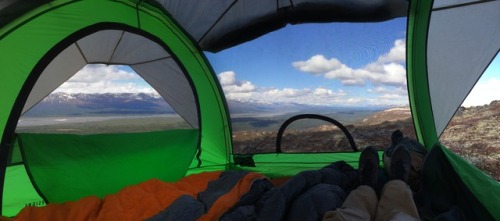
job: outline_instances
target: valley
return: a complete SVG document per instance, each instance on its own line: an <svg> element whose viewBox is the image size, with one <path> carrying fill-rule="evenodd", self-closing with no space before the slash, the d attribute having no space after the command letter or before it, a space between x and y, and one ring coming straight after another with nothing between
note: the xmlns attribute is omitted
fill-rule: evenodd
<svg viewBox="0 0 500 221"><path fill-rule="evenodd" d="M21 133L63 133L86 134L113 133L136 133L140 132L192 128L189 124L183 119L162 99L153 95L144 94L134 95L132 100L130 94L115 94L93 95L77 94L70 97L63 94L56 94L48 97L37 105L20 119L16 132ZM276 134L282 123L292 116L303 113L315 113L325 115L341 122L353 136L359 150L367 146L375 146L382 150L391 144L391 134L396 130L401 130L405 136L416 139L415 132L409 107L381 108L383 107L359 108L312 106L297 104L281 104L247 103L229 100L228 104L231 111L231 121L233 148L234 153L242 154L253 153L270 153L276 151ZM500 101L494 101L487 105L466 108L461 106L440 137L441 143L496 179L500 181ZM282 152L341 152L352 151L344 134L336 126L317 120L297 120L287 128L282 139ZM285 105L287 108L279 108L279 105Z"/></svg>

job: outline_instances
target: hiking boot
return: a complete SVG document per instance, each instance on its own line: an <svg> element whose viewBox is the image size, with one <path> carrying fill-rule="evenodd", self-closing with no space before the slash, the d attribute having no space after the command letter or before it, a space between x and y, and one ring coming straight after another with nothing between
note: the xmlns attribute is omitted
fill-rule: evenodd
<svg viewBox="0 0 500 221"><path fill-rule="evenodd" d="M364 149L360 156L359 163L359 168L360 184L362 185L366 185L370 186L375 189L377 189L378 180L379 166L379 155L377 151L374 147L370 146Z"/></svg>
<svg viewBox="0 0 500 221"><path fill-rule="evenodd" d="M406 183L408 183L410 173L411 169L411 157L409 152L406 148L402 146L397 146L393 153L392 152L391 161L389 171L389 176L391 180L395 180L396 179L404 181Z"/></svg>

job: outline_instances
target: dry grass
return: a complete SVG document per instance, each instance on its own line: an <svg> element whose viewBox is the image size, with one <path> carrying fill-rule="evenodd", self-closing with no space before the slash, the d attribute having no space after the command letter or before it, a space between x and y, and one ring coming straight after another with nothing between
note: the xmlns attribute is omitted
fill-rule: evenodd
<svg viewBox="0 0 500 221"><path fill-rule="evenodd" d="M440 141L451 150L458 154L495 179L500 181L500 126L499 122L500 112L500 101L494 101L489 105L467 108L461 108L455 115L442 135Z"/></svg>

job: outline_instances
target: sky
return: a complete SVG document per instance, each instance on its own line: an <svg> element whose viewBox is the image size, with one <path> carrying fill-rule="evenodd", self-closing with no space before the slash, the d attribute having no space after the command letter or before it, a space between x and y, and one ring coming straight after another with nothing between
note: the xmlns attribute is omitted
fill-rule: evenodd
<svg viewBox="0 0 500 221"><path fill-rule="evenodd" d="M492 62L486 70L482 77L481 77L467 97L465 101L463 102L462 106L468 107L475 106L480 106L485 104L489 104L492 100L500 100L500 54L497 54L496 58Z"/></svg>
<svg viewBox="0 0 500 221"><path fill-rule="evenodd" d="M94 93L98 94L101 93L157 93L154 89L138 75L128 66L96 64L93 64L91 65L87 65L78 72L54 91L53 93L63 92L64 93Z"/></svg>
<svg viewBox="0 0 500 221"><path fill-rule="evenodd" d="M282 29L235 47L216 53L205 53L219 79L227 99L243 101L274 102L291 102L314 105L343 106L404 106L408 104L405 64L405 41L406 19L401 18L384 22L367 24L359 23L316 24L290 25ZM79 93L110 93L133 92L151 93L155 91L127 66L88 65L55 91L57 92ZM464 103L465 106L482 105L500 98L500 57L493 62Z"/></svg>

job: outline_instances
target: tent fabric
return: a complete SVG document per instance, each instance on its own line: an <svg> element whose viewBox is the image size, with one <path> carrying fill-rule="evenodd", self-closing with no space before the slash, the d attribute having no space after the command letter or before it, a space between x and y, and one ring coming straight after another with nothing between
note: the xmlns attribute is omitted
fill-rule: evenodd
<svg viewBox="0 0 500 221"><path fill-rule="evenodd" d="M465 184L465 189L462 185L463 192L471 191L474 196L487 211L496 220L500 220L500 211L498 211L497 206L500 205L500 197L496 193L500 191L500 183L492 178L476 167L472 165L472 164L443 146L439 146L452 167L449 172L458 174L459 179ZM468 201L462 205L464 207L471 202ZM449 170L443 169L444 172ZM488 216L486 213L484 216Z"/></svg>
<svg viewBox="0 0 500 221"><path fill-rule="evenodd" d="M466 1L446 4L435 0L429 24L427 51L428 80L433 112L437 134L440 135L458 108L500 49L500 1Z"/></svg>
<svg viewBox="0 0 500 221"><path fill-rule="evenodd" d="M76 73L86 65L85 61L76 45L72 45L60 53L47 67L41 75L38 80L35 84L32 90L35 93L31 93L27 100L23 108L22 113L24 113L44 98L73 75Z"/></svg>
<svg viewBox="0 0 500 221"><path fill-rule="evenodd" d="M288 25L309 22L321 22L350 21L360 22L388 20L397 17L405 16L407 12L408 0L387 0L371 1L357 0L353 1L335 0L263 0L259 1L247 0L222 0L201 2L194 0L149 0L145 1L133 0L130 2L147 2L160 7L179 23L203 50L214 52L251 40L257 37ZM46 2L58 2L47 0L37 2L29 0L11 0L0 6L0 13L10 15L0 20L0 27L4 25L16 17Z"/></svg>
<svg viewBox="0 0 500 221"><path fill-rule="evenodd" d="M76 73L87 64L109 64L130 65L146 82L151 82L151 86L171 105L173 109L193 127L198 129L198 116L195 98L191 86L184 73L175 61L173 57L158 44L140 35L120 30L103 30L89 35L79 40L60 53L44 70L33 88L23 109L23 113L28 110Z"/></svg>
<svg viewBox="0 0 500 221"><path fill-rule="evenodd" d="M273 188L273 183L262 174L238 170L208 172L187 176L176 182L170 182L166 183L153 179L134 185L128 186L114 194L108 195L101 199L93 196L83 198L77 201L61 203L52 203L42 208L32 207L25 207L13 220L180 220L245 220L245 217L253 217L259 220L303 220L309 218L316 220L321 219L324 213L341 206L347 190L356 188L358 184L358 173L352 168L341 161L332 163L318 170L304 171L289 179L280 186Z"/></svg>
<svg viewBox="0 0 500 221"><path fill-rule="evenodd" d="M406 51L407 59L407 80L409 101L416 134L419 141L428 149L437 142L438 136L435 129L435 122L430 103L431 103L428 86L427 57L427 37L428 27L431 11L432 1L419 1L410 5L407 30L407 47L412 49Z"/></svg>
<svg viewBox="0 0 500 221"><path fill-rule="evenodd" d="M103 196L117 191L127 185L134 184L153 177L166 181L174 181L183 177L198 148L199 133L198 129L185 129L143 133L79 135L67 134L18 134L19 141L26 167L34 183L47 202L61 202L79 199L87 195Z"/></svg>
<svg viewBox="0 0 500 221"><path fill-rule="evenodd" d="M2 0L4 1L0 1L0 14L2 14L2 16L0 16L0 27L10 22L16 18L20 16L19 15L24 13L30 10L32 10L42 5L51 1L51 0L29 1L7 0Z"/></svg>
<svg viewBox="0 0 500 221"><path fill-rule="evenodd" d="M229 118L227 106L221 87L202 50L215 52L250 40L287 25L310 22L379 21L407 15L408 4L407 59L409 97L418 138L429 150L437 143L439 136L457 108L499 50L499 1L438 0L434 1L383 0L379 1L304 0L276 1L231 0L203 2L192 0L117 0L113 1L93 0L80 1L60 0L49 1L9 0L0 3L0 92L1 96L0 121L0 180L2 215L15 215L22 206L38 200L37 192L20 200L15 196L27 189L36 189L49 201L65 201L63 190L56 194L49 189L51 182L67 182L56 176L48 177L47 168L36 167L36 162L42 160L53 163L57 160L68 159L69 153L56 151L47 145L40 149L34 148L34 135L21 135L26 146L25 155L19 164L6 164L15 149L15 129L19 116L87 63L128 64L153 86L199 132L182 151L189 150L178 173L192 174L209 171L242 168L277 176L292 175L308 168L318 168L334 160L348 160L350 164L356 164L358 153L334 154L260 154L253 156L253 165L234 165ZM497 198L490 198L491 191L498 192L498 184L459 157L443 150L443 154L430 159L434 161L427 173L427 182L452 189L455 194L462 192L466 193L457 205L467 210L467 206L474 206L467 216L500 219L500 215L496 208L500 203ZM71 136L39 135L40 140L56 138L69 141ZM449 180L440 180L434 173L453 175ZM482 205L466 205L467 199L475 199ZM16 185L17 180L29 180L33 183ZM75 198L85 195L83 191L71 196ZM130 170L139 170L147 159L141 159L142 165ZM174 159L177 155L171 154L165 158ZM96 148L78 150L82 153ZM125 177L130 175L122 171L120 175ZM99 138L111 141L113 137ZM119 152L109 152L109 157ZM129 148L130 153L139 149ZM136 138L142 141L146 136Z"/></svg>
<svg viewBox="0 0 500 221"><path fill-rule="evenodd" d="M308 153L282 153L278 154L274 153L256 154L245 157L250 158L253 165L245 164L235 164L236 168L265 174L271 178L277 178L285 176L292 176L304 170L311 170L318 169L333 162L339 161L343 161L352 166L357 168L359 157L361 152L348 152L340 153L316 153L312 154ZM383 152L379 152L381 158ZM243 157L237 155L234 158Z"/></svg>
<svg viewBox="0 0 500 221"><path fill-rule="evenodd" d="M150 82L150 84L172 107L176 112L180 115L194 128L199 128L198 109L196 105L197 103L195 98L192 92L191 85L184 75L184 71L180 68L172 58L164 58L151 62L131 65L131 68L142 77L145 81Z"/></svg>
<svg viewBox="0 0 500 221"><path fill-rule="evenodd" d="M495 191L499 191L500 185L496 182L492 183L492 180L485 180L485 176L482 176L482 172L472 166L462 159L442 146L438 144L431 149L426 159L423 170L423 192L419 193L416 198L418 203L422 208L423 219L433 219L438 215L456 217L452 220L498 220L500 214L497 209L496 205L500 202L497 194L491 194ZM462 180L459 173L467 173L474 177L477 183L482 183L483 196L473 194ZM484 183L490 183L489 188L484 187ZM476 171L462 171L471 169Z"/></svg>
<svg viewBox="0 0 500 221"><path fill-rule="evenodd" d="M415 124L417 135L420 141L429 149L438 143L438 137L440 133L436 130L438 121L447 123L451 117L447 119L435 119L441 117L434 114L437 108L450 108L433 101L435 94L432 94L430 79L435 75L440 75L446 72L437 72L428 66L429 58L427 51L431 50L428 46L432 40L428 34L433 13L432 8L433 6L431 1L418 1L410 5L410 11L408 24L407 55L408 83L410 103ZM443 149L446 154L441 158L430 159L429 163L435 166L428 166L428 170L423 172L427 183L442 182L443 188L448 188L453 185L453 194L460 194L471 191L475 198L485 206L486 210L482 210L484 217L493 216L495 221L500 219L500 213L495 209L500 203L497 199L489 197L490 194L485 194L485 190L494 191L498 188L498 183L490 177L481 172L476 168L446 149ZM446 180L440 180L439 176L431 175L437 173L449 174L456 173L458 177ZM436 166L441 163L447 164L439 161L448 161L454 167L444 166ZM463 203L460 209L470 210L472 205ZM456 86L448 83L442 82L441 87L448 88ZM483 55L478 55L483 59L491 61L494 56L487 58ZM476 39L468 39L467 44L475 44ZM469 73L476 77L481 76L483 69L480 73ZM446 1L441 4L437 3L437 5L446 5L450 1ZM462 88L467 93L471 88ZM463 83L456 81L457 87ZM451 77L445 81L448 82L455 77ZM464 183L462 185L456 182L457 180ZM459 104L455 103L456 107L460 106L461 100ZM459 65L454 63L447 66ZM443 105L449 103L443 101ZM466 63L470 61L460 61ZM499 30L498 26L494 29ZM465 98L466 93L461 99ZM471 7L476 4L470 4ZM435 45L437 48L441 45Z"/></svg>
<svg viewBox="0 0 500 221"><path fill-rule="evenodd" d="M369 1L358 0L354 1L332 0L291 0L283 1L267 0L263 1L243 0L207 1L201 3L195 0L157 0L165 9L193 38L204 50L215 52L253 39L264 34L292 24L311 22L330 22L341 21L359 22L388 20L392 18L405 16L407 12L408 1L395 0Z"/></svg>
<svg viewBox="0 0 500 221"><path fill-rule="evenodd" d="M6 174L9 179L5 179L4 190L10 190L3 192L3 215L13 216L19 212L23 208L28 205L33 206L42 206L46 205L45 201L38 193L33 185L23 164L19 164L17 165L13 165L6 168Z"/></svg>
<svg viewBox="0 0 500 221"><path fill-rule="evenodd" d="M8 155L12 148L15 127L29 94L45 69L59 54L79 40L94 33L105 30L120 30L142 36L161 46L173 59L170 63L176 63L190 86L196 106L193 111L197 113L196 122L198 126L205 125L205 129L201 130L196 149L197 153L192 155L191 161L186 167L197 168L202 166L211 170L220 170L226 168L229 161L230 135L225 104L221 89L217 82L215 75L197 46L193 44L188 36L169 18L160 10L147 4L141 6L129 1L65 1L61 0L42 5L21 15L7 24L3 24L0 30L0 51L10 56L0 56L0 73L10 73L1 75L0 86L2 93L0 114L1 136L0 160L1 170L0 187L3 191L15 194L23 190L12 186L5 186L14 175L13 171L5 167ZM17 213L20 206L30 203L26 202L14 206L8 211L6 205L12 205L12 198L6 198L3 193L2 202L2 215L13 215ZM160 59L159 64L164 65L164 61ZM92 16L88 16L88 11L92 11ZM38 36L34 42L32 36Z"/></svg>
<svg viewBox="0 0 500 221"><path fill-rule="evenodd" d="M13 220L45 220L49 221L60 220L131 220L160 220L156 217L160 215L161 220L195 220L215 220L230 208L237 203L239 199L251 189L255 181L265 179L261 174L238 171L228 171L226 172L208 172L185 177L176 182L166 182L156 179L147 180L136 185L129 186L115 193L102 198L91 196L83 198L77 201L58 204L49 204L44 208L26 207ZM184 200L188 199L201 205L200 207L188 207L178 203L179 199ZM172 209L168 215L161 217L162 211ZM219 186L223 184L224 188L214 189L213 186Z"/></svg>

